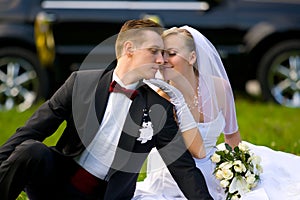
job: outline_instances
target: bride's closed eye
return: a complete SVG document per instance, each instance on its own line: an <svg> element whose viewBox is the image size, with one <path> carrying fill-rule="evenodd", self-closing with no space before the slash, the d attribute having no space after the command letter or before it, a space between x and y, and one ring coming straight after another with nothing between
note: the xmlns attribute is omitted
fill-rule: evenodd
<svg viewBox="0 0 300 200"><path fill-rule="evenodd" d="M172 50L167 50L166 52L169 57L172 57L177 55L177 52Z"/></svg>

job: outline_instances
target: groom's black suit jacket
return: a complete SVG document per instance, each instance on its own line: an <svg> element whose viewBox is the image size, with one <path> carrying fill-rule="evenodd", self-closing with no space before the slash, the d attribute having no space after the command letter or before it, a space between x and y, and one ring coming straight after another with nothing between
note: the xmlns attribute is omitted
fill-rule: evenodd
<svg viewBox="0 0 300 200"><path fill-rule="evenodd" d="M108 184L105 199L130 199L134 192L136 180L141 166L152 147L156 146L160 151L162 157L166 162L171 173L181 189L188 199L210 199L203 175L196 166L190 154L186 149L176 122L174 118L173 107L171 103L161 97L154 91L146 85L140 84L138 88L139 94L133 101L119 140L118 147L112 166L109 171L107 176ZM57 92L37 110L31 118L27 121L26 125L18 129L14 135L0 148L0 163L8 157L16 147L25 140L32 139L42 141L47 137L53 134L63 121L66 121L66 127L56 146L51 148L65 156L72 157L78 156L93 139L98 130L104 115L109 95L109 86L112 79L112 71L103 73L103 70L85 70L73 73ZM144 144L136 140L139 135L139 129L142 122L143 111L144 107L150 109L150 116L154 131L155 136L149 141Z"/></svg>

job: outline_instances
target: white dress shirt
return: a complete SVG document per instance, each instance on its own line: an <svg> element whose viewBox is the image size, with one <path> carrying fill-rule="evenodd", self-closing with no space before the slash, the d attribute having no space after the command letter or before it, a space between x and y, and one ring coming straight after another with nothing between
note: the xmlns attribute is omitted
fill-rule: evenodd
<svg viewBox="0 0 300 200"><path fill-rule="evenodd" d="M75 158L75 161L90 173L99 178L104 179L107 174L110 167L112 163L114 158L125 120L132 102L129 98L125 95L121 93L111 93L109 96L108 102L104 116L101 124L98 131L93 140L83 152L81 155ZM130 89L135 89L138 83L138 82L125 86L115 73L113 75L113 79L123 87Z"/></svg>

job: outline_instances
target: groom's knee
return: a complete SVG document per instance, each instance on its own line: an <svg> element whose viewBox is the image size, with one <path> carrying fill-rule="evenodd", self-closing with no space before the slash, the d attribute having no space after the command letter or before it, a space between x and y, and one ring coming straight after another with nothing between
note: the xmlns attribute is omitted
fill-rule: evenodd
<svg viewBox="0 0 300 200"><path fill-rule="evenodd" d="M15 151L12 153L8 160L9 161L15 163L21 164L22 163L26 164L33 163L37 163L37 164L44 160L49 158L50 151L51 151L46 145L39 141L34 140L30 139L32 140L27 140L22 143L16 147Z"/></svg>

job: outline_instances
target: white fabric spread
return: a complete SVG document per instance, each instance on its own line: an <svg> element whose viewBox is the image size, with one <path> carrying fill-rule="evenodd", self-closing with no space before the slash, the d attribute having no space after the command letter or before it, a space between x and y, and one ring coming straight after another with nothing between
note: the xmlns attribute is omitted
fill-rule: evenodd
<svg viewBox="0 0 300 200"><path fill-rule="evenodd" d="M241 198L243 200L300 200L300 173L298 173L300 162L300 157L295 155L278 151L275 151L267 147L254 145L247 142L246 143L255 154L259 155L262 159L263 174L261 174L261 181L255 189ZM147 172L147 176L145 180L137 183L134 200L140 200L138 199L148 200L153 199L157 200L186 199L178 187L161 158L157 150L153 149L148 157ZM224 117L221 112L216 119L210 123L199 123L199 129L202 134L212 136L205 145L208 153L207 157L203 159L195 159L196 165L202 172L204 176L211 195L215 200L223 200L227 198L223 190L219 185L219 181L213 176L214 164L211 162L210 157L216 149L211 147L211 143L217 143L216 136L221 134L220 130L224 127Z"/></svg>

